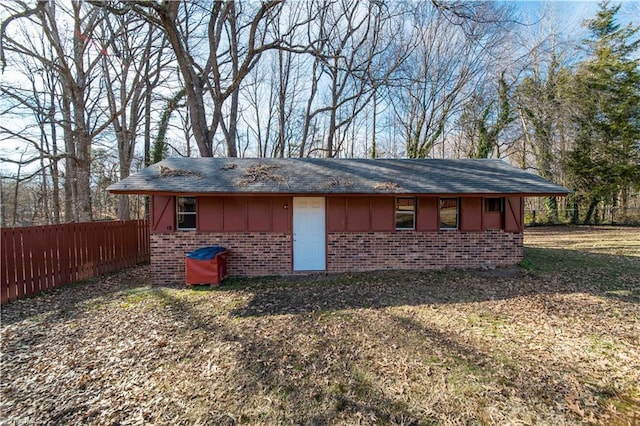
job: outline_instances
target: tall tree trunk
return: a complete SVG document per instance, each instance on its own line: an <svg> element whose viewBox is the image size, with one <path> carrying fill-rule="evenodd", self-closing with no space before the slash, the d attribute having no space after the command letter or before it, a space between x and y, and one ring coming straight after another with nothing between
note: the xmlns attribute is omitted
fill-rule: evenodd
<svg viewBox="0 0 640 426"><path fill-rule="evenodd" d="M48 118L51 130L51 143L53 158L51 161L52 195L54 220L55 225L60 223L60 213L61 209L60 202L59 162L58 155L57 127L55 121L55 95L52 90L51 97L51 105Z"/></svg>
<svg viewBox="0 0 640 426"><path fill-rule="evenodd" d="M63 130L63 136L66 154L65 159L64 192L64 200L65 222L74 222L78 220L77 212L75 208L76 204L77 183L76 166L76 156L71 125L72 121L71 116L71 103L68 97L64 96L62 102Z"/></svg>
<svg viewBox="0 0 640 426"><path fill-rule="evenodd" d="M372 128L372 137L371 154L371 158L373 159L377 158L377 142L376 137L377 131L376 133L377 117L377 89L374 89L373 98L373 105Z"/></svg>
<svg viewBox="0 0 640 426"><path fill-rule="evenodd" d="M301 140L299 153L299 157L301 158L305 157L305 151L307 147L309 135L311 128L311 123L314 117L312 110L313 104L318 87L318 78L317 74L319 65L319 58L314 58L312 73L311 90L307 100L305 111L305 115ZM310 141L313 142L313 136Z"/></svg>
<svg viewBox="0 0 640 426"><path fill-rule="evenodd" d="M597 196L592 196L590 202L583 224L589 224L592 222L594 214L597 210L598 205L600 200Z"/></svg>
<svg viewBox="0 0 640 426"><path fill-rule="evenodd" d="M93 220L92 207L91 182L91 154L90 150L91 142L88 136L84 135L78 138L78 143L77 158L78 166L76 172L77 185L76 202L78 214L77 218L79 222L89 222Z"/></svg>
<svg viewBox="0 0 640 426"><path fill-rule="evenodd" d="M286 67L285 67L283 55L284 55L283 51L279 49L278 54L279 77L278 98L278 145L276 151L276 156L280 158L284 157L286 139L286 121L285 114L288 82L291 69L290 64L290 52L288 55Z"/></svg>

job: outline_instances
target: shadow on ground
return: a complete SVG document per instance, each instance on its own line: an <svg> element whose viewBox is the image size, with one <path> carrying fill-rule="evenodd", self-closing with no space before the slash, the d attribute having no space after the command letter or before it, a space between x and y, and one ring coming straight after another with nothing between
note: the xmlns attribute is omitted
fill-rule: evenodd
<svg viewBox="0 0 640 426"><path fill-rule="evenodd" d="M636 257L586 253L575 250L536 248L525 248L525 258L521 266L488 270L391 271L284 277L250 278L232 278L225 280L220 287L187 287L180 283L161 286L186 291L250 291L254 298L246 305L234 310L233 315L242 317L287 314L295 314L358 308L382 308L392 306L478 302L505 299L536 293L567 293L582 292L633 303L640 303L640 258ZM129 297L127 290L151 286L149 265L142 265L42 293L1 307L2 322L9 324L32 316L47 315L49 321L72 316L86 309L88 305L104 303L109 300Z"/></svg>
<svg viewBox="0 0 640 426"><path fill-rule="evenodd" d="M255 280L236 280L231 287L222 286L220 290L241 288L251 291L254 296L250 303L234 311L236 316L253 316L310 313L320 311L333 311L358 308L382 308L392 306L481 302L492 300L508 299L526 295L552 293L586 293L634 303L640 303L640 258L594 254L570 250L529 248L522 266L489 270L452 270L417 272L396 271L287 278L258 281L255 287L251 285Z"/></svg>
<svg viewBox="0 0 640 426"><path fill-rule="evenodd" d="M555 346L522 351L519 344L507 349L498 344L514 340L526 345L535 335L527 328L522 335L498 336L502 323L515 324L520 313L531 316L527 308L538 302L558 324L584 323L594 343L632 345L623 339L638 337L634 330L607 334L608 326L602 313L613 304L601 303L604 297L638 304L640 259L632 257L587 254L571 250L527 248L523 266L495 270L403 272L399 271L254 279L231 279L219 288L187 288L181 284L157 287L150 285L148 266L133 268L2 307L3 329L21 329L5 336L3 350L19 359L25 348L56 347L60 336L46 336L51 322L82 318L99 323L95 328L104 331L100 318L115 310L121 310L109 324L110 344L83 335L85 346L76 358L90 360L105 379L113 376L104 363L138 332L141 344L132 345L126 359L143 361L144 368L119 370L144 393L156 373L163 380L148 392L162 395L167 402L150 405L150 414L171 406L170 414L194 424L200 419L175 402L194 404L203 395L216 397L216 390L236 389L215 405L206 399L201 408L212 424L256 423L319 424L346 423L429 424L448 419L460 419L460 423L491 423L479 417L485 408L469 404L504 402L544 415L554 410L566 410L567 398L586 392L604 400L617 395L600 380L578 388L573 377L584 377L575 364L567 365ZM225 356L232 360L214 376L202 376L207 362L218 363ZM72 327L67 331L71 348L77 348L82 327ZM482 333L467 333L462 327L473 327L472 318L481 314ZM21 400L31 401L37 385L20 390ZM55 382L62 388L75 385L64 377L56 375ZM492 303L479 309L473 304L521 298L513 303ZM93 359L91 353L99 341L105 352ZM262 404L269 404L266 421L257 410ZM577 293L577 300L545 296ZM114 393L113 406L122 407L121 393ZM20 370L17 362L15 378L34 373ZM538 358L541 353L556 362L547 363ZM101 393L106 382L96 382ZM122 421L134 418L125 412ZM447 323L452 316L461 321ZM596 403L590 410L602 410ZM437 392L447 393L446 401ZM71 388L72 395L83 395ZM158 356L141 358L150 353Z"/></svg>

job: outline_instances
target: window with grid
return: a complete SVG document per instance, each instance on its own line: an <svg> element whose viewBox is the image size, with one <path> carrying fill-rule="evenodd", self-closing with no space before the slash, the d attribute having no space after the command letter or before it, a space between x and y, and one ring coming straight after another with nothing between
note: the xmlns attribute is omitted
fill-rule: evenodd
<svg viewBox="0 0 640 426"><path fill-rule="evenodd" d="M176 197L176 206L177 212L176 216L177 220L177 224L176 229L181 230L196 230L196 197Z"/></svg>
<svg viewBox="0 0 640 426"><path fill-rule="evenodd" d="M396 200L395 219L396 225L396 230L411 230L415 229L415 197L397 197Z"/></svg>
<svg viewBox="0 0 640 426"><path fill-rule="evenodd" d="M440 198L440 229L458 229L458 206L459 205L458 198Z"/></svg>

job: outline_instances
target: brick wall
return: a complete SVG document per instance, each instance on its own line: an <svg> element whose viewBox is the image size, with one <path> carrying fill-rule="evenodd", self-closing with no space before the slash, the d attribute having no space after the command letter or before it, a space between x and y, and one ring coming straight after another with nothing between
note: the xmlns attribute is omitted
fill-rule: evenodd
<svg viewBox="0 0 640 426"><path fill-rule="evenodd" d="M212 246L222 246L231 251L227 259L228 275L236 276L285 275L291 273L291 238L289 234L279 233L242 232L236 233L202 233L194 231L183 231L166 234L151 234L151 253L150 260L154 284L161 284L174 282L185 283L185 264L184 260L186 253L201 247Z"/></svg>
<svg viewBox="0 0 640 426"><path fill-rule="evenodd" d="M390 232L330 232L327 236L327 272L361 271L389 269L435 269L447 267L472 268L491 266L505 266L517 264L523 257L523 233L510 233L500 230L488 230L480 232L422 232L412 231ZM184 282L184 258L186 253L204 246L223 246L232 251L227 260L229 276L292 275L291 260L292 247L290 234L266 232L206 233L192 231L185 231L166 234L151 234L151 265L155 283Z"/></svg>
<svg viewBox="0 0 640 426"><path fill-rule="evenodd" d="M488 230L480 232L460 232L456 231L436 232L405 232L329 233L327 242L328 262L328 271L333 272L360 271L390 269L436 269L449 267L462 268L474 268L490 266L507 266L516 264L523 259L522 233L509 233L499 230Z"/></svg>

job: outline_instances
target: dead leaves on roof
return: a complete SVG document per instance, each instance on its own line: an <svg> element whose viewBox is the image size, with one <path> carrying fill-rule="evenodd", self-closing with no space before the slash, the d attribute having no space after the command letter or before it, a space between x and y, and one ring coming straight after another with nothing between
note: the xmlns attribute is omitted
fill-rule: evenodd
<svg viewBox="0 0 640 426"><path fill-rule="evenodd" d="M178 169L174 169L169 167L163 166L159 166L159 177L165 178L170 177L202 177L201 173L192 170Z"/></svg>
<svg viewBox="0 0 640 426"><path fill-rule="evenodd" d="M377 184L373 187L377 190L382 191L397 191L402 189L402 187L398 184L394 182L382 182Z"/></svg>
<svg viewBox="0 0 640 426"><path fill-rule="evenodd" d="M232 170L236 168L236 164L232 162L228 162L230 163L226 163L219 169L222 170Z"/></svg>
<svg viewBox="0 0 640 426"><path fill-rule="evenodd" d="M249 166L244 172L241 179L236 182L237 185L241 187L245 187L251 184L261 182L274 182L279 184L286 183L286 178L278 173L277 172L281 167L277 165L259 164Z"/></svg>
<svg viewBox="0 0 640 426"><path fill-rule="evenodd" d="M337 188L341 188L345 189L353 187L353 182L347 179L339 177L331 177L328 181L322 183L322 184L318 185L318 189L323 190L329 190Z"/></svg>

